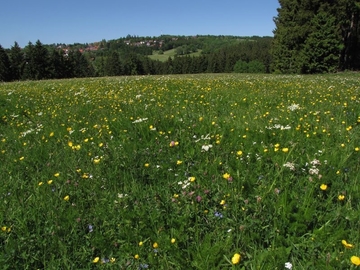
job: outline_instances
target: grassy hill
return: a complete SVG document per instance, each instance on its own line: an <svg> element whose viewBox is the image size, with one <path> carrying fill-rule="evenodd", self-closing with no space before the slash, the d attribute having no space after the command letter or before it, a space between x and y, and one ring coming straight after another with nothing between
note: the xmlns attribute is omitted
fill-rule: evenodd
<svg viewBox="0 0 360 270"><path fill-rule="evenodd" d="M150 59L154 60L158 60L164 62L167 60L168 60L169 57L174 58L176 54L176 49L173 49L165 51L164 50L163 54L158 53L161 51L154 51L152 55L149 56ZM201 50L198 50L198 51L194 53L188 54L190 56L199 56L201 54Z"/></svg>

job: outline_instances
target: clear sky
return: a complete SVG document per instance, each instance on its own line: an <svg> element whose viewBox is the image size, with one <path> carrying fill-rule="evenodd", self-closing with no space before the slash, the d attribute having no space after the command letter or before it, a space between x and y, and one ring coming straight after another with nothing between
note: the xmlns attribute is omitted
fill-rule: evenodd
<svg viewBox="0 0 360 270"><path fill-rule="evenodd" d="M68 44L79 43L89 43L103 40L110 40L125 37L129 34L139 36L158 36L162 34L181 35L200 35L273 36L274 24L273 17L277 15L278 0L151 0L27 0L3 0L0 6L0 44L5 48L10 48L16 40L22 48L30 41L34 44L39 39L43 44L62 43Z"/></svg>

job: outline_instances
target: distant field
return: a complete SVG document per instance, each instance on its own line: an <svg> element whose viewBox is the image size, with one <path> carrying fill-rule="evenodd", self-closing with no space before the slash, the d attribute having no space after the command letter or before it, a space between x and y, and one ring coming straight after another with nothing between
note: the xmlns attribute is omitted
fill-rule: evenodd
<svg viewBox="0 0 360 270"><path fill-rule="evenodd" d="M317 76L252 75L241 74L200 74L202 75L118 77L0 83L0 210L0 264L3 269L283 269L353 269L360 258L360 91L358 74L338 74Z"/></svg>
<svg viewBox="0 0 360 270"><path fill-rule="evenodd" d="M163 62L167 61L169 57L174 58L176 54L176 49L172 49L170 50L164 51L164 53L163 54L159 54L158 51L154 51L153 54L148 57L153 60L158 60ZM197 52L189 54L189 56L199 56L201 54L201 50L200 50Z"/></svg>

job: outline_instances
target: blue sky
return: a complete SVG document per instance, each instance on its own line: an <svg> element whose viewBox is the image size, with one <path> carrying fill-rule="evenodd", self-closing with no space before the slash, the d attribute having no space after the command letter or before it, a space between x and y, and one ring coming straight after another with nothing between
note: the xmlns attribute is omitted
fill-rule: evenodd
<svg viewBox="0 0 360 270"><path fill-rule="evenodd" d="M201 35L272 36L275 26L272 19L277 15L278 0L206 0L184 0L180 1L162 0L86 0L62 0L58 1L48 0L15 0L2 2L0 10L0 44L5 48L10 48L16 40L22 48L30 41L34 43L39 39L43 44L62 43L68 44L77 43L90 43L104 39L109 40L125 37L129 34L139 36L158 36L162 34L183 35Z"/></svg>

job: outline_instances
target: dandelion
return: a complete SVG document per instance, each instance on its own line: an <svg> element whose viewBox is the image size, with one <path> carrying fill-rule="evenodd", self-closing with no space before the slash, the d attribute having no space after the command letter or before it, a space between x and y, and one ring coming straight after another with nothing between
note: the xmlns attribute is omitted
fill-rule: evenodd
<svg viewBox="0 0 360 270"><path fill-rule="evenodd" d="M95 257L92 262L94 263L98 263L100 259L99 257Z"/></svg>
<svg viewBox="0 0 360 270"><path fill-rule="evenodd" d="M173 244L177 241L176 240L175 238L172 238L170 242Z"/></svg>
<svg viewBox="0 0 360 270"><path fill-rule="evenodd" d="M54 177L59 177L60 175L60 173L56 173L55 172Z"/></svg>
<svg viewBox="0 0 360 270"><path fill-rule="evenodd" d="M241 255L239 253L235 253L232 258L231 260L232 264L236 265L234 264L238 264L240 263Z"/></svg>
<svg viewBox="0 0 360 270"><path fill-rule="evenodd" d="M51 137L55 136L54 135L54 132L52 132L48 135Z"/></svg>
<svg viewBox="0 0 360 270"><path fill-rule="evenodd" d="M51 185L53 183L53 179L52 181L51 179L47 181L47 184Z"/></svg>
<svg viewBox="0 0 360 270"><path fill-rule="evenodd" d="M157 249L158 247L158 243L156 242L154 242L152 246L153 246L154 249Z"/></svg>
<svg viewBox="0 0 360 270"><path fill-rule="evenodd" d="M282 148L282 152L286 153L290 150L288 148Z"/></svg>
<svg viewBox="0 0 360 270"><path fill-rule="evenodd" d="M93 161L94 164L99 164L100 162L100 158L95 158Z"/></svg>
<svg viewBox="0 0 360 270"><path fill-rule="evenodd" d="M357 153L358 151L359 153L360 149L359 147L355 147L354 151L355 150Z"/></svg>
<svg viewBox="0 0 360 270"><path fill-rule="evenodd" d="M65 201L69 201L70 198L69 195L67 195L63 198L64 200Z"/></svg>
<svg viewBox="0 0 360 270"><path fill-rule="evenodd" d="M39 186L43 185L43 182L39 182L38 185Z"/></svg>
<svg viewBox="0 0 360 270"><path fill-rule="evenodd" d="M143 242L141 241L137 244L140 246L144 245L143 244Z"/></svg>
<svg viewBox="0 0 360 270"><path fill-rule="evenodd" d="M340 201L343 201L345 199L345 195L340 194L338 197L339 202Z"/></svg>
<svg viewBox="0 0 360 270"><path fill-rule="evenodd" d="M325 191L326 190L328 186L325 184L321 184L320 187L321 190Z"/></svg>
<svg viewBox="0 0 360 270"><path fill-rule="evenodd" d="M0 228L2 229L1 230L4 232L6 232L7 228L8 227L4 226Z"/></svg>
<svg viewBox="0 0 360 270"><path fill-rule="evenodd" d="M240 156L244 153L240 150L239 151L238 150L236 154L239 156Z"/></svg>
<svg viewBox="0 0 360 270"><path fill-rule="evenodd" d="M23 156L19 158L20 161L24 160L24 156Z"/></svg>
<svg viewBox="0 0 360 270"><path fill-rule="evenodd" d="M149 167L151 165L149 163L145 163L144 165L145 167Z"/></svg>
<svg viewBox="0 0 360 270"><path fill-rule="evenodd" d="M221 200L220 205L225 205L226 201L225 200Z"/></svg>
<svg viewBox="0 0 360 270"><path fill-rule="evenodd" d="M352 256L350 260L351 260L351 261L354 265L359 266L360 264L360 258L356 256Z"/></svg>
<svg viewBox="0 0 360 270"><path fill-rule="evenodd" d="M354 245L349 243L348 244L346 240L342 240L341 242L345 248L350 249L354 247Z"/></svg>
<svg viewBox="0 0 360 270"><path fill-rule="evenodd" d="M196 177L192 176L187 179L191 182L194 182L196 179Z"/></svg>
<svg viewBox="0 0 360 270"><path fill-rule="evenodd" d="M135 259L139 259L140 257L137 253L134 257Z"/></svg>
<svg viewBox="0 0 360 270"><path fill-rule="evenodd" d="M179 165L181 165L183 162L181 160L177 160L176 164Z"/></svg>

